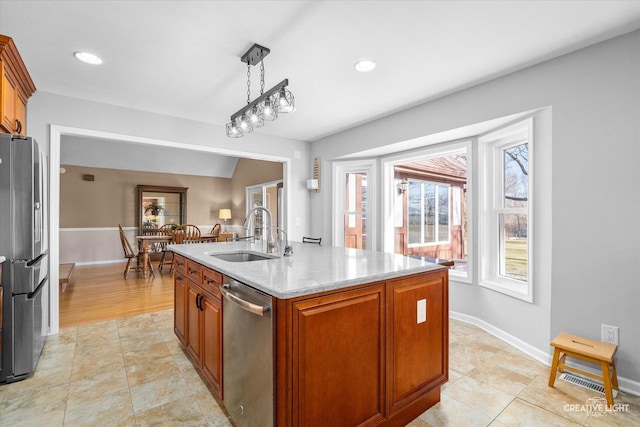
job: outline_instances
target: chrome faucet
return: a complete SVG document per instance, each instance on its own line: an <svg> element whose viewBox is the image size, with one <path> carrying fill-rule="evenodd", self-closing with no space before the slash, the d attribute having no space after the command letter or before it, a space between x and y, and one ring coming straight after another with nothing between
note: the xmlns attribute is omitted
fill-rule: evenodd
<svg viewBox="0 0 640 427"><path fill-rule="evenodd" d="M275 251L276 246L273 240L271 231L272 225L272 217L271 213L267 208L260 206L253 208L249 213L245 219L243 227L248 230L251 217L257 211L264 211L266 214L267 243L267 253L271 253Z"/></svg>
<svg viewBox="0 0 640 427"><path fill-rule="evenodd" d="M275 225L271 226L276 229L276 240L278 237L277 235L278 231L284 234L285 239L284 256L292 256L293 254L292 247L289 245L288 236L287 232Z"/></svg>

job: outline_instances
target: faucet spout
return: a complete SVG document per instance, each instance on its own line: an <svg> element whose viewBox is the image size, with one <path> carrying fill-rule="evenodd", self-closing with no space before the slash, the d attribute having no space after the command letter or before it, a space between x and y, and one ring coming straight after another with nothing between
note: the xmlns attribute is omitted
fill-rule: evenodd
<svg viewBox="0 0 640 427"><path fill-rule="evenodd" d="M259 206L252 209L251 210L245 219L244 224L244 228L248 230L250 219L257 211L261 211L265 212L266 218L266 224L265 224L267 231L267 253L271 252L276 247L273 240L271 231L272 225L272 217L271 212L266 207Z"/></svg>

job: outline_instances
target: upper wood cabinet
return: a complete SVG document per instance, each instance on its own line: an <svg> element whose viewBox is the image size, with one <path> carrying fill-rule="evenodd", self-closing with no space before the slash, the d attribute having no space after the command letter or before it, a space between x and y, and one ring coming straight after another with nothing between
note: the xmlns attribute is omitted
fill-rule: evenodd
<svg viewBox="0 0 640 427"><path fill-rule="evenodd" d="M0 132L5 133L17 134L25 136L27 134L26 127L26 105L29 98L36 90L35 86L12 39L4 35L0 35L0 114L1 118L0 125Z"/></svg>

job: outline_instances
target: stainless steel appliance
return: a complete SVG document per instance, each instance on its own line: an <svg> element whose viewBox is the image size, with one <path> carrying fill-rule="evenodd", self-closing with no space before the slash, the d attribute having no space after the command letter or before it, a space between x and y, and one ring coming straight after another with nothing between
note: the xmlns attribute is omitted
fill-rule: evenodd
<svg viewBox="0 0 640 427"><path fill-rule="evenodd" d="M0 311L2 315L0 334L0 382L11 382L23 379L34 371L46 339L48 328L48 226L47 158L33 138L0 134L0 255L5 257L2 274L2 295Z"/></svg>
<svg viewBox="0 0 640 427"><path fill-rule="evenodd" d="M223 403L236 427L270 427L274 425L274 351L273 334L272 297L225 276L221 291L224 297L223 306Z"/></svg>

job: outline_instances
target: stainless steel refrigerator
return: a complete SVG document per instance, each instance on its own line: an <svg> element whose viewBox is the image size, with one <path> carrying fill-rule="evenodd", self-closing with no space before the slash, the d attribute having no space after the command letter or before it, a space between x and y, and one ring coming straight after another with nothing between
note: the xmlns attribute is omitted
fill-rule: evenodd
<svg viewBox="0 0 640 427"><path fill-rule="evenodd" d="M0 134L0 255L6 258L2 272L0 316L0 383L17 381L26 378L34 371L43 348L48 330L48 280L49 276L48 259L48 187L47 182L48 160L33 138Z"/></svg>

